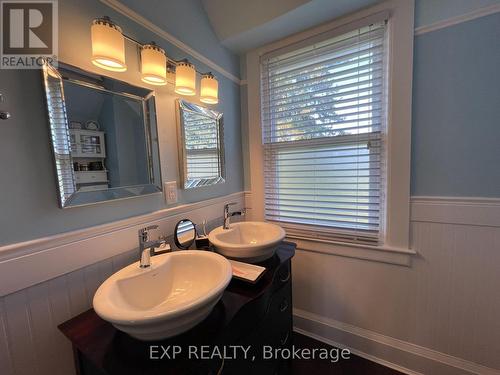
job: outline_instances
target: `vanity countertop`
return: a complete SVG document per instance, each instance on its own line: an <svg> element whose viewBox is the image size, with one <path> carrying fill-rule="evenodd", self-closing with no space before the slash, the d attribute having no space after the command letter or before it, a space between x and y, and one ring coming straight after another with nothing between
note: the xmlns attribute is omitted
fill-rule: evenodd
<svg viewBox="0 0 500 375"><path fill-rule="evenodd" d="M178 336L156 342L144 342L134 339L118 330L109 323L103 320L91 309L59 325L61 332L71 341L75 354L75 363L81 374L160 374L207 373L207 369L218 368L217 359L209 361L193 361L186 358L189 346L216 346L233 345L252 332L253 328L268 313L270 300L274 292L290 281L291 274L290 261L295 251L295 244L288 242L282 242L273 257L258 264L266 267L266 271L255 285L234 278L224 292L222 297L208 317L201 323L192 329ZM154 360L149 359L151 345L167 346L178 346L186 349L174 360L164 359ZM163 349L158 348L159 356Z"/></svg>

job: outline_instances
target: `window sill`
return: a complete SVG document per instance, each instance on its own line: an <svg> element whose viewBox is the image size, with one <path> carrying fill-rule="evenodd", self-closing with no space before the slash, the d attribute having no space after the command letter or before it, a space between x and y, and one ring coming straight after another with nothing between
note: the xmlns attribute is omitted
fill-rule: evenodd
<svg viewBox="0 0 500 375"><path fill-rule="evenodd" d="M384 245L380 246L372 246L368 245L338 242L288 237L287 240L297 243L297 249L300 250L314 252L323 254L340 256L359 259L410 267L412 258L418 253L411 249L393 247Z"/></svg>

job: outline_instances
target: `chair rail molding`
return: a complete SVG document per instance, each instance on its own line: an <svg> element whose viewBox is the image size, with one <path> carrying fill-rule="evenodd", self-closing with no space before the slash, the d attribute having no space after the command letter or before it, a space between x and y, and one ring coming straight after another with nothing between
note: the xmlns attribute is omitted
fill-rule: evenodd
<svg viewBox="0 0 500 375"><path fill-rule="evenodd" d="M411 196L410 201L410 223L415 222L439 223L491 227L500 227L500 198L462 197L432 196ZM384 246L377 247L358 244L319 241L303 238L288 238L297 243L299 251L309 251L326 254L380 262L402 266L411 267L411 258L418 254L418 250L411 247L407 249ZM253 207L253 191L244 191L245 207ZM249 213L250 219L254 219L252 210Z"/></svg>
<svg viewBox="0 0 500 375"><path fill-rule="evenodd" d="M0 247L0 297L8 294L51 279L137 248L138 247L137 232L140 228L153 223L159 225L159 233L166 234L173 233L176 222L185 218L186 214L195 222L200 222L204 219L212 220L222 215L224 203L236 202L242 206L244 201L244 192L238 192L225 196L156 211L152 213L79 230L59 234L43 238L8 245Z"/></svg>
<svg viewBox="0 0 500 375"><path fill-rule="evenodd" d="M477 226L500 227L500 198L464 197L428 196L413 196L411 199L411 221L416 222L427 222L470 225Z"/></svg>

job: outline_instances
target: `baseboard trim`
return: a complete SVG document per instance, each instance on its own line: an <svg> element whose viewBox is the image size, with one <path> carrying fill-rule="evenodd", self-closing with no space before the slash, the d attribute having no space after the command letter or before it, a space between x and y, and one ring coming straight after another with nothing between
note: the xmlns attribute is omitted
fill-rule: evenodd
<svg viewBox="0 0 500 375"><path fill-rule="evenodd" d="M409 375L426 375L419 372L414 371L385 360L379 358L356 349L354 349L342 344L310 332L294 326L293 331L314 339L335 347L342 349L347 348L353 354L359 357L366 359L370 361Z"/></svg>
<svg viewBox="0 0 500 375"><path fill-rule="evenodd" d="M433 373L473 374L484 375L500 375L500 370L495 369L437 351L365 329L299 309L294 309L294 328L297 332L302 333L324 342L335 346L348 347L353 353L362 357L395 369L408 374L416 374L429 373L429 369L434 369ZM383 354L387 358L381 358Z"/></svg>
<svg viewBox="0 0 500 375"><path fill-rule="evenodd" d="M490 15L495 13L500 12L500 4L493 4L493 5L477 9L462 15L450 18L430 24L430 25L421 26L415 29L415 34L416 36L420 35L445 28L452 26L482 17Z"/></svg>

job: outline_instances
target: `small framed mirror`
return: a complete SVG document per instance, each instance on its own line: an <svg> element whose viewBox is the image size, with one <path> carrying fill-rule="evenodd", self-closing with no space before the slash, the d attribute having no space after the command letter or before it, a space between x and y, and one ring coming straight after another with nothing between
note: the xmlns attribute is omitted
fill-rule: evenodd
<svg viewBox="0 0 500 375"><path fill-rule="evenodd" d="M174 240L177 247L184 250L189 249L193 243L196 237L196 231L194 223L188 219L184 219L179 221L176 226L174 232Z"/></svg>
<svg viewBox="0 0 500 375"><path fill-rule="evenodd" d="M223 114L201 106L182 100L177 100L178 143L181 181L183 189L188 189L217 184L225 182L225 170L223 136Z"/></svg>
<svg viewBox="0 0 500 375"><path fill-rule="evenodd" d="M162 188L154 91L93 73L62 63L56 68L47 63L43 66L43 78L50 129L50 135L54 157L60 207L65 208L91 204L111 200L128 198L160 192Z"/></svg>

